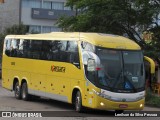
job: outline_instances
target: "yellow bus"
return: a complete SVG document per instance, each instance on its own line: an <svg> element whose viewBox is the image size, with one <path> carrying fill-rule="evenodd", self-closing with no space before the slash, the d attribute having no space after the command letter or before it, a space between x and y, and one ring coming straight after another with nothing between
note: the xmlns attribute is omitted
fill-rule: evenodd
<svg viewBox="0 0 160 120"><path fill-rule="evenodd" d="M56 32L52 33L23 35L10 35L6 36L4 43L2 65L2 86L14 92L17 99L29 100L31 96L41 96L73 104L76 111L81 112L84 107L103 110L115 110L119 111L126 110L141 110L144 108L145 94L145 78L144 57L140 46L131 40L127 38L115 35L98 33L86 33L72 32L68 33L62 32ZM151 67L151 72L154 73L154 65L152 62ZM146 59L152 61L150 58L146 57Z"/></svg>

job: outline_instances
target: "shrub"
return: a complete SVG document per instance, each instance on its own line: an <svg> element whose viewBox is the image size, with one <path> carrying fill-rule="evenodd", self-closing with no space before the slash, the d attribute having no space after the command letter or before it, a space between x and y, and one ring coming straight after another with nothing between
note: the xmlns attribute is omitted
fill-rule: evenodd
<svg viewBox="0 0 160 120"><path fill-rule="evenodd" d="M146 91L145 104L147 105L156 107L160 107L160 96L154 94L149 90Z"/></svg>

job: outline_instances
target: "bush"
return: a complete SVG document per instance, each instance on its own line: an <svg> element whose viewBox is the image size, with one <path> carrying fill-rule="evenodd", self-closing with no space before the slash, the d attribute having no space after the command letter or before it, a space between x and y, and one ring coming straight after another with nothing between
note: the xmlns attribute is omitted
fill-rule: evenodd
<svg viewBox="0 0 160 120"><path fill-rule="evenodd" d="M147 105L155 107L160 107L160 96L158 96L152 93L151 91L147 90L146 94L145 103Z"/></svg>

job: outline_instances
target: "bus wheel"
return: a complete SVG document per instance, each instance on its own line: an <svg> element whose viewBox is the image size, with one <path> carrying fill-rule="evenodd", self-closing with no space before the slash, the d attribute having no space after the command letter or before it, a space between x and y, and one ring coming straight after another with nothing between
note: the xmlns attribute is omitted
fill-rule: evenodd
<svg viewBox="0 0 160 120"><path fill-rule="evenodd" d="M78 112L82 112L83 108L82 103L82 99L80 91L77 91L75 99L75 110Z"/></svg>
<svg viewBox="0 0 160 120"><path fill-rule="evenodd" d="M17 99L21 99L21 89L19 85L19 82L16 82L14 88L14 92L16 100Z"/></svg>
<svg viewBox="0 0 160 120"><path fill-rule="evenodd" d="M22 99L26 101L29 100L30 96L28 93L28 87L26 82L22 84Z"/></svg>

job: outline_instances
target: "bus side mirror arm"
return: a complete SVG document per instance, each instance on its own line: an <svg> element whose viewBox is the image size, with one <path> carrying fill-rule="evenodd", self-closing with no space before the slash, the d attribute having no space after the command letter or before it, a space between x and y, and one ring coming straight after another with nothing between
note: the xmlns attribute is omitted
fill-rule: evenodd
<svg viewBox="0 0 160 120"><path fill-rule="evenodd" d="M144 59L150 63L150 72L151 74L155 74L155 62L150 58L146 56L144 56Z"/></svg>

